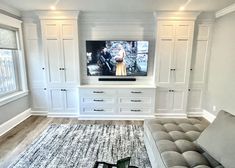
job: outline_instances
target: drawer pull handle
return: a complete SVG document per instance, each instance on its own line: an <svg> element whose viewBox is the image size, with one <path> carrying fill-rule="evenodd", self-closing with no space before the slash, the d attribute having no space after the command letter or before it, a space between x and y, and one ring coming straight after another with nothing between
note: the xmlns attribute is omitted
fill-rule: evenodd
<svg viewBox="0 0 235 168"><path fill-rule="evenodd" d="M137 109L139 110L133 110L132 108L131 112L141 112L141 110Z"/></svg>
<svg viewBox="0 0 235 168"><path fill-rule="evenodd" d="M141 102L141 100L131 100L131 102Z"/></svg>
<svg viewBox="0 0 235 168"><path fill-rule="evenodd" d="M99 112L104 111L104 109L94 109L94 111Z"/></svg>
<svg viewBox="0 0 235 168"><path fill-rule="evenodd" d="M61 89L61 91L66 91L66 89Z"/></svg>
<svg viewBox="0 0 235 168"><path fill-rule="evenodd" d="M105 93L102 91L93 91L93 93Z"/></svg>
<svg viewBox="0 0 235 168"><path fill-rule="evenodd" d="M135 94L139 94L143 92L139 91L131 91L131 93Z"/></svg>
<svg viewBox="0 0 235 168"><path fill-rule="evenodd" d="M101 99L95 99L92 101L99 102L103 102L105 100Z"/></svg>

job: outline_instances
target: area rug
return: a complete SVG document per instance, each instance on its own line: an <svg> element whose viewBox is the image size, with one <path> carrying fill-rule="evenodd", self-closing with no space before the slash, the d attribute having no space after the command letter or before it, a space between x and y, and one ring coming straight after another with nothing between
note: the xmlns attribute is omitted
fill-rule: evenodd
<svg viewBox="0 0 235 168"><path fill-rule="evenodd" d="M60 125L51 125L17 158L15 162L10 165L9 168L93 168L95 161L102 161L112 163L116 163L117 160L127 157L131 157L131 165L141 168L151 168L150 164L144 143L144 137L143 127L138 125L73 125L64 124Z"/></svg>

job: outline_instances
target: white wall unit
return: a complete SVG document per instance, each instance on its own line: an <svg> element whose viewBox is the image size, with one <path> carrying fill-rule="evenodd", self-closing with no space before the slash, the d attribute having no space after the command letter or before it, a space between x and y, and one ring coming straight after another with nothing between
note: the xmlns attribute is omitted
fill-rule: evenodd
<svg viewBox="0 0 235 168"><path fill-rule="evenodd" d="M80 88L80 112L81 116L98 115L106 115L106 117L114 115L122 115L133 116L133 117L142 115L150 117L154 115L155 93L155 88L133 88L130 86L126 86L126 88L121 88L113 86L109 87L103 85L103 89L92 86L88 86L84 87L84 86Z"/></svg>
<svg viewBox="0 0 235 168"><path fill-rule="evenodd" d="M78 58L78 49L77 20L41 20L42 31L43 41L44 54L46 59L47 66L46 71L47 69L47 78L48 86L51 87L62 85L71 85L75 86L78 82L78 75L76 65L79 65Z"/></svg>
<svg viewBox="0 0 235 168"><path fill-rule="evenodd" d="M185 108L187 101L187 91L184 89L176 88L178 89L162 88L157 88L156 95L156 115L166 115L164 114L179 116L186 116L185 109Z"/></svg>
<svg viewBox="0 0 235 168"><path fill-rule="evenodd" d="M189 79L190 73L192 52L194 31L194 27L195 21L199 13L189 12L176 13L176 12L163 12L159 13L155 13L156 21L156 58L157 58L155 63L156 67L156 83L157 87L156 96L156 115L166 115L187 116L186 112L187 108L187 103Z"/></svg>
<svg viewBox="0 0 235 168"><path fill-rule="evenodd" d="M49 111L49 115L53 115L55 113L62 113L66 115L67 113L77 115L77 106L78 98L77 93L78 93L77 89L71 88L51 88L53 89L49 89L49 96L50 104Z"/></svg>
<svg viewBox="0 0 235 168"><path fill-rule="evenodd" d="M210 54L211 38L212 28L213 24L212 21L199 21L196 25L195 32L195 36L193 53L191 67L189 86L188 104L187 111L188 109L188 114L192 116L194 115L198 115L202 114L203 110L202 105L203 107L203 101L205 86L207 81L206 80L208 65L209 58Z"/></svg>

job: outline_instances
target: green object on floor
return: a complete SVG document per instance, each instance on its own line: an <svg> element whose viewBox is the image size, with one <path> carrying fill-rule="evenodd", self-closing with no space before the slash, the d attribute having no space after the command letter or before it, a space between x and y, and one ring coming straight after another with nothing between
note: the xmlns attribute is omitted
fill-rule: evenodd
<svg viewBox="0 0 235 168"><path fill-rule="evenodd" d="M121 159L117 161L117 164L111 164L109 163L96 161L96 162L93 168L99 168L99 166L103 165L103 167L101 168L115 168L113 167L118 168L139 168L135 166L130 166L130 161L131 157L126 157L128 158Z"/></svg>

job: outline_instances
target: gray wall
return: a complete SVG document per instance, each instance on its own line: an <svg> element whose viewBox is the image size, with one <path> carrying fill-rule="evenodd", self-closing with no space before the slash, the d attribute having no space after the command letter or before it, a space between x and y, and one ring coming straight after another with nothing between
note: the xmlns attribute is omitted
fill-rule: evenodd
<svg viewBox="0 0 235 168"><path fill-rule="evenodd" d="M14 117L24 111L28 109L29 109L29 101L28 96L24 96L24 97L18 99L14 101L4 105L0 107L0 124L1 124Z"/></svg>
<svg viewBox="0 0 235 168"><path fill-rule="evenodd" d="M210 112L216 115L221 108L235 114L235 12L234 12L216 20L214 27L213 39L212 42L211 55L208 74L208 84L206 93L205 98L205 109ZM216 106L216 111L213 111L213 106Z"/></svg>

